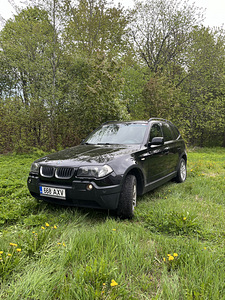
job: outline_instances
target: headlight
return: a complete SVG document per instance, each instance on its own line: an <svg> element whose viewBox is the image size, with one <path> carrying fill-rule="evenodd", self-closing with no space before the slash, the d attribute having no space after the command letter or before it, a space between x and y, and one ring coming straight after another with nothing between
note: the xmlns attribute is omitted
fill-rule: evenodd
<svg viewBox="0 0 225 300"><path fill-rule="evenodd" d="M30 173L33 173L38 174L39 172L39 164L37 163L32 163L30 171Z"/></svg>
<svg viewBox="0 0 225 300"><path fill-rule="evenodd" d="M100 178L105 176L109 174L113 171L111 167L107 165L103 165L105 166L88 166L80 167L78 170L77 176L80 177L93 177Z"/></svg>

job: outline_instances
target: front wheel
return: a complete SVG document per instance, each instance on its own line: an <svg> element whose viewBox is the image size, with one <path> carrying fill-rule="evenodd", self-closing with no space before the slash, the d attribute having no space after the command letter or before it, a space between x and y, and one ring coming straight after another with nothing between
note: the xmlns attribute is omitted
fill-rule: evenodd
<svg viewBox="0 0 225 300"><path fill-rule="evenodd" d="M124 219L127 218L129 219L133 217L134 213L134 209L136 205L137 195L137 184L136 177L133 175L128 175L125 179L120 196L119 202L117 210L117 214L119 217Z"/></svg>
<svg viewBox="0 0 225 300"><path fill-rule="evenodd" d="M179 183L181 183L185 181L186 180L187 174L186 161L182 158L181 158L178 169L176 178L174 179Z"/></svg>

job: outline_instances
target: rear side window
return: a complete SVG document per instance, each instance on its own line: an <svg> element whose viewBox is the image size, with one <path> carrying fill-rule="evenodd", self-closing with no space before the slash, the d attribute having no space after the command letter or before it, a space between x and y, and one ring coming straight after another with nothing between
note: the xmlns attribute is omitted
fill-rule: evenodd
<svg viewBox="0 0 225 300"><path fill-rule="evenodd" d="M174 137L169 125L166 123L162 123L162 127L164 139L165 143L166 141L170 141L174 139Z"/></svg>
<svg viewBox="0 0 225 300"><path fill-rule="evenodd" d="M172 130L174 135L174 139L177 139L180 135L180 133L176 126L171 123L170 126Z"/></svg>

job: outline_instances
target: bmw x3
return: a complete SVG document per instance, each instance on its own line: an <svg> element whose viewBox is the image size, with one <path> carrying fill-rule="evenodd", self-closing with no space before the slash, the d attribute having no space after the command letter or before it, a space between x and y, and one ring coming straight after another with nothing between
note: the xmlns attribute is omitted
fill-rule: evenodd
<svg viewBox="0 0 225 300"><path fill-rule="evenodd" d="M31 195L37 199L61 205L107 209L116 211L117 215L122 218L132 218L137 200L137 196L150 191L173 179L177 182L180 183L185 181L187 173L186 167L187 163L187 155L184 142L179 131L176 126L169 121L162 119L152 118L147 121L111 122L105 123L89 135L80 145L51 154L39 159L32 163L27 183Z"/></svg>

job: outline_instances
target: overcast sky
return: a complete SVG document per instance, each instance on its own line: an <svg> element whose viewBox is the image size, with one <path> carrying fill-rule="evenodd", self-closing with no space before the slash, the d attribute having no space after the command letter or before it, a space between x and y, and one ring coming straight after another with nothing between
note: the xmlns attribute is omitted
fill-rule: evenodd
<svg viewBox="0 0 225 300"><path fill-rule="evenodd" d="M205 26L209 26L212 27L217 26L219 27L225 24L225 0L189 0L191 4L194 1L196 6L206 8L205 16L206 18L204 24ZM8 0L0 0L0 15L5 19L10 18L15 11L14 11L13 7L9 4ZM132 7L133 3L133 0L114 0L114 3L120 2L126 7ZM20 3L22 1L18 0L15 0L16 3Z"/></svg>

